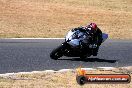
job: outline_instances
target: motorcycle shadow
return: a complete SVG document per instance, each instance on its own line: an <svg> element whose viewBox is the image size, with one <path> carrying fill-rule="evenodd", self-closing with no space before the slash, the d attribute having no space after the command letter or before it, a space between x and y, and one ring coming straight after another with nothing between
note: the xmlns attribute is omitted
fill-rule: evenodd
<svg viewBox="0 0 132 88"><path fill-rule="evenodd" d="M60 60L66 60L73 61L77 61L90 62L103 62L112 63L116 63L118 61L116 60L110 60L97 58L88 58L84 59L78 58L71 58L69 59L57 59Z"/></svg>

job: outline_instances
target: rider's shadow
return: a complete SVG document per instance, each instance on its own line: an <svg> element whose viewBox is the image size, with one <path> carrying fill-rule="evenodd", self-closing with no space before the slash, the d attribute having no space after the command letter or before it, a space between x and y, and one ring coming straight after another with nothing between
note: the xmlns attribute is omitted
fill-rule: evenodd
<svg viewBox="0 0 132 88"><path fill-rule="evenodd" d="M60 60L66 60L73 61L77 61L90 62L103 62L112 63L116 63L118 61L116 60L110 60L97 58L88 58L84 59L76 58L71 58L69 59L57 59Z"/></svg>

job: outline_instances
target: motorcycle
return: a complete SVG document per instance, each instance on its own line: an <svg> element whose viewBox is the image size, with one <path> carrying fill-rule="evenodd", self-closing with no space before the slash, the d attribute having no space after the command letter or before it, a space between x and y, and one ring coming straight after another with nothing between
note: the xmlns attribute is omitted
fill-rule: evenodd
<svg viewBox="0 0 132 88"><path fill-rule="evenodd" d="M91 56L93 52L93 49L97 47L97 45L95 45L91 44L92 38L93 38L91 34L89 33L82 32L78 30L76 31L74 31L70 30L67 34L65 38L65 41L60 45L56 48L52 50L52 52L50 54L51 59L57 60L59 58L63 56L72 57L81 57L79 58L84 59ZM103 41L102 39L103 43L108 37L108 34L104 33L102 33L102 37ZM88 45L85 45L86 44ZM86 48L88 49L85 49Z"/></svg>

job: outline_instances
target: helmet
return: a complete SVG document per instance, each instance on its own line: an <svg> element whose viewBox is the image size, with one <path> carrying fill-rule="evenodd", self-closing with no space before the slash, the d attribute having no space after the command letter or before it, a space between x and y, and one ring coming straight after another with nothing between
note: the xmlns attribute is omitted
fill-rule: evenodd
<svg viewBox="0 0 132 88"><path fill-rule="evenodd" d="M97 29L97 25L95 23L91 23L88 25L90 28L93 28L91 29L96 31Z"/></svg>
<svg viewBox="0 0 132 88"><path fill-rule="evenodd" d="M84 27L82 27L86 30L87 30L92 33L96 33L97 29L97 25L95 23L91 23L89 24Z"/></svg>
<svg viewBox="0 0 132 88"><path fill-rule="evenodd" d="M83 27L83 29L90 31L94 33L96 33L97 29L97 25L95 23L91 23Z"/></svg>

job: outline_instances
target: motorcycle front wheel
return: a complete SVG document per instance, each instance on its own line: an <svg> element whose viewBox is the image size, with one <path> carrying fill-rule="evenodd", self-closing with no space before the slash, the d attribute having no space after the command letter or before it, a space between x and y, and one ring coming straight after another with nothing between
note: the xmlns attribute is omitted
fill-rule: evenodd
<svg viewBox="0 0 132 88"><path fill-rule="evenodd" d="M51 59L57 60L59 58L63 56L63 51L64 47L65 46L61 45L59 46L53 50L50 54Z"/></svg>

